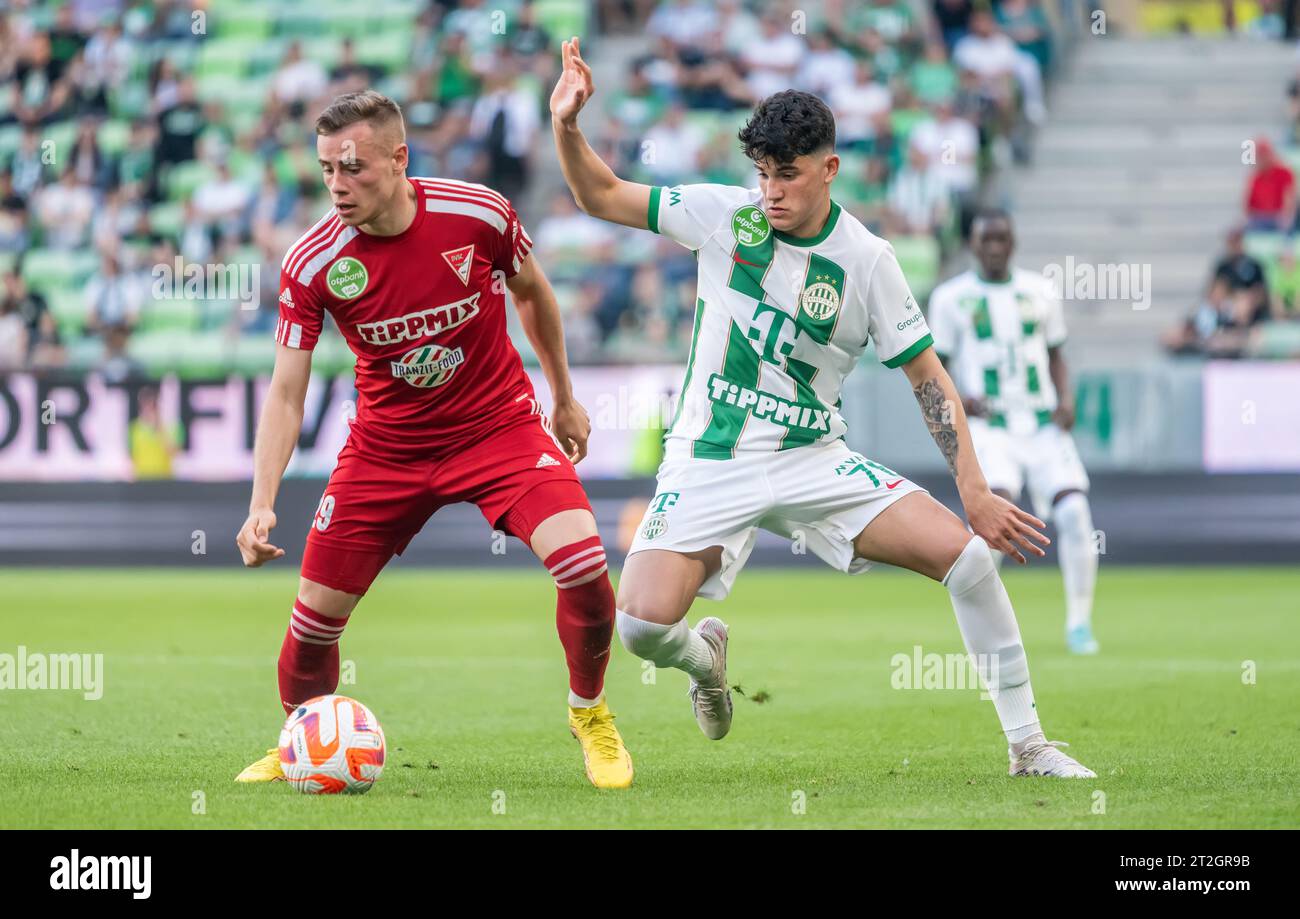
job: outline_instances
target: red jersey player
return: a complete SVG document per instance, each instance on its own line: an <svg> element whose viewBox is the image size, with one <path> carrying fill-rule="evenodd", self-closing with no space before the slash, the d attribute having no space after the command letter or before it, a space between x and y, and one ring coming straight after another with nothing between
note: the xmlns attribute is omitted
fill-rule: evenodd
<svg viewBox="0 0 1300 919"><path fill-rule="evenodd" d="M586 412L572 397L559 311L552 289L530 252L531 242L508 200L480 184L406 176L408 152L400 107L375 91L341 95L316 119L317 152L334 208L292 246L283 261L275 369L257 430L251 511L236 539L245 564L254 568L285 554L269 542L278 486L300 432L312 351L328 311L356 356L357 414L308 532L299 588L278 663L280 697L286 712L311 697L336 691L339 673L338 641L355 606L388 560L403 549L439 506L464 501L476 504L488 522L529 544L557 584L557 626L570 671L569 726L582 745L588 778L598 787L627 787L634 769L602 694L614 619L614 600L594 516L572 465L585 455L590 426ZM505 289L509 288L556 400L550 420L543 414L506 330ZM237 781L268 781L282 777L277 750L242 771Z"/></svg>

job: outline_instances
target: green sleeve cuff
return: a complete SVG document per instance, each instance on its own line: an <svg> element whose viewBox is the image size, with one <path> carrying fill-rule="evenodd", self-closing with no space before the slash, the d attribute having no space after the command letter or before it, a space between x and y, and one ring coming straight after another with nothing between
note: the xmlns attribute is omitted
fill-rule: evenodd
<svg viewBox="0 0 1300 919"><path fill-rule="evenodd" d="M888 368L896 368L908 362L933 344L932 335L928 332L919 340L899 354L882 362Z"/></svg>
<svg viewBox="0 0 1300 919"><path fill-rule="evenodd" d="M662 187L658 186L652 186L650 193L647 216L647 225L649 230L655 233L659 233L659 210Z"/></svg>

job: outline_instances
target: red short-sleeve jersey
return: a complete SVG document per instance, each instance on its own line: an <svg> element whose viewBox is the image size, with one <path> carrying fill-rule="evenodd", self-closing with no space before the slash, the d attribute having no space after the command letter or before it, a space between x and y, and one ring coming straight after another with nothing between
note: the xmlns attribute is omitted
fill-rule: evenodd
<svg viewBox="0 0 1300 919"><path fill-rule="evenodd" d="M358 410L351 437L360 446L396 452L428 453L447 449L501 423L506 418L531 414L533 389L506 329L506 279L517 273L532 244L508 199L485 186L448 179L410 178L418 199L415 218L405 232L389 237L375 236L345 225L332 210L290 248L282 265L276 342L292 348L312 349L318 340L325 312L331 315L356 357Z"/></svg>

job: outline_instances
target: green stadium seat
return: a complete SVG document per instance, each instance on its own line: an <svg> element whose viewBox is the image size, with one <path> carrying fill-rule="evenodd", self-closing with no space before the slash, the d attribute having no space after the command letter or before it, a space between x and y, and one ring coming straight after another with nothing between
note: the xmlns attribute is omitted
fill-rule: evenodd
<svg viewBox="0 0 1300 919"><path fill-rule="evenodd" d="M215 75L232 76L240 76L247 71L249 42L242 39L230 39L208 38L201 45L196 72L197 77L201 80L206 77Z"/></svg>
<svg viewBox="0 0 1300 919"><path fill-rule="evenodd" d="M937 280L940 266L940 249L938 241L930 236L903 236L889 240L893 247L900 266L914 294L918 297L924 299L934 287Z"/></svg>
<svg viewBox="0 0 1300 919"><path fill-rule="evenodd" d="M223 39L239 39L247 44L264 39L271 34L274 22L274 16L271 9L251 3L233 2L227 0L222 5L217 17L215 33Z"/></svg>
<svg viewBox="0 0 1300 919"><path fill-rule="evenodd" d="M178 300L174 299L152 300L146 302L141 311L139 329L143 332L176 331L192 331L198 327L200 314L200 304L190 300Z"/></svg>
<svg viewBox="0 0 1300 919"><path fill-rule="evenodd" d="M26 251L22 260L22 273L25 280L34 288L43 292L64 288L80 289L98 269L99 257L93 250L79 250L71 251L37 248Z"/></svg>
<svg viewBox="0 0 1300 919"><path fill-rule="evenodd" d="M40 291L46 299L50 312L59 328L62 337L67 341L82 335L89 313L84 290L81 286L65 286Z"/></svg>
<svg viewBox="0 0 1300 919"><path fill-rule="evenodd" d="M115 156L123 151L129 141L130 131L130 123L122 119L107 119L100 125L97 135L98 142L102 150L106 155Z"/></svg>
<svg viewBox="0 0 1300 919"><path fill-rule="evenodd" d="M312 32L312 37L302 39L302 50L304 58L318 62L327 70L332 69L339 61L341 57L341 40L336 36L320 36L318 29ZM357 42L357 50L360 51L360 42Z"/></svg>
<svg viewBox="0 0 1300 919"><path fill-rule="evenodd" d="M537 21L552 37L556 43L572 36L587 37L589 8L585 0L536 0L534 5Z"/></svg>
<svg viewBox="0 0 1300 919"><path fill-rule="evenodd" d="M412 45L412 34L410 30L405 30L366 35L355 42L356 59L362 63L381 67L390 72L399 71L409 63Z"/></svg>
<svg viewBox="0 0 1300 919"><path fill-rule="evenodd" d="M150 224L154 231L173 241L178 241L182 229L184 217L184 208L182 203L177 201L169 201L160 203L150 208L149 213Z"/></svg>
<svg viewBox="0 0 1300 919"><path fill-rule="evenodd" d="M168 170L165 177L165 185L168 198L173 201L184 202L189 200L197 187L215 175L211 167L199 161L188 161L172 165Z"/></svg>
<svg viewBox="0 0 1300 919"><path fill-rule="evenodd" d="M7 162L8 158L18 149L21 143L22 131L22 126L16 123L0 126L0 162Z"/></svg>

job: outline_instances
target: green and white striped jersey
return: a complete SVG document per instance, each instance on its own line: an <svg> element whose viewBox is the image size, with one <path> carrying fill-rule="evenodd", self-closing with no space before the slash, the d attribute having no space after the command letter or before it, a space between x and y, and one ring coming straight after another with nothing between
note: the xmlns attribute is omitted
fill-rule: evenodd
<svg viewBox="0 0 1300 919"><path fill-rule="evenodd" d="M842 385L871 340L882 363L893 368L907 362L932 344L926 321L909 290L891 246L834 203L823 230L814 238L795 238L772 228L762 209L760 190L711 184L652 188L647 225L698 253L698 295L690 356L676 415L665 437L666 458L730 459L741 453L776 451L839 439L848 429L839 411Z"/></svg>
<svg viewBox="0 0 1300 919"><path fill-rule="evenodd" d="M1013 268L1008 282L983 281L972 269L938 286L931 295L927 310L936 352L949 361L955 383L962 394L987 399L990 424L1007 428L1014 433L1028 433L1049 422L1058 399L1048 371L1048 349L1063 344L1066 336L1062 305L1046 278L1036 272Z"/></svg>

